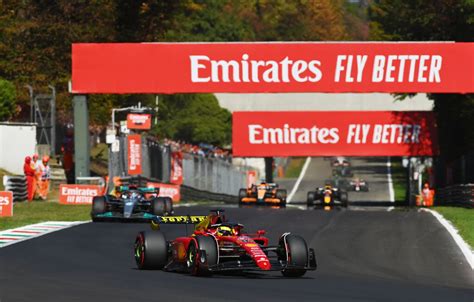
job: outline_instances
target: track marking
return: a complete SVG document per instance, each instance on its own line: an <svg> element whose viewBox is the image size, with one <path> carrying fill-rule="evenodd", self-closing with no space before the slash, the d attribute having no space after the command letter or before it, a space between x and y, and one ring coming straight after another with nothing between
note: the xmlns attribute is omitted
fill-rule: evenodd
<svg viewBox="0 0 474 302"><path fill-rule="evenodd" d="M459 234L457 229L446 219L439 213L435 211L426 208L422 208L419 210L431 213L445 228L447 230L463 253L468 263L474 271L474 253L471 249L469 245L465 242Z"/></svg>
<svg viewBox="0 0 474 302"><path fill-rule="evenodd" d="M393 184L391 169L391 158L389 157L387 157L387 178L389 193L389 201L391 202L395 202L395 198Z"/></svg>
<svg viewBox="0 0 474 302"><path fill-rule="evenodd" d="M391 206L387 208L387 212L390 212L394 210L396 208L393 206Z"/></svg>
<svg viewBox="0 0 474 302"><path fill-rule="evenodd" d="M19 228L0 231L0 248L1 248L17 243L27 240L32 239L64 229L72 227L83 223L87 223L90 221L83 221L63 222L52 221L48 222L44 222L36 224L24 226Z"/></svg>
<svg viewBox="0 0 474 302"><path fill-rule="evenodd" d="M296 182L292 190L287 198L287 203L291 203L291 201L299 186L304 176L309 165L311 161L311 157L307 157L307 158L304 165Z"/></svg>

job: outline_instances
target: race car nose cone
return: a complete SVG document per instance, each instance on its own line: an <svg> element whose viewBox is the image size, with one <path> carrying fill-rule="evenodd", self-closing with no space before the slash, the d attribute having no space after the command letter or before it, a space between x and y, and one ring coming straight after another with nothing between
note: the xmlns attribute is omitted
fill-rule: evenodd
<svg viewBox="0 0 474 302"><path fill-rule="evenodd" d="M257 263L260 269L265 270L270 270L271 268L271 266L268 260L264 260L266 261L260 261Z"/></svg>

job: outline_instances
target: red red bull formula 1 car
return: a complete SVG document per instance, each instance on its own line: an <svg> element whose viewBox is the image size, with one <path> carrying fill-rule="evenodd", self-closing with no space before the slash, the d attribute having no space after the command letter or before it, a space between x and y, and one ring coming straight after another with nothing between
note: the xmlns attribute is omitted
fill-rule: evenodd
<svg viewBox="0 0 474 302"><path fill-rule="evenodd" d="M307 270L315 270L317 266L314 250L308 247L305 241L302 237L288 233L282 233L277 246L270 246L268 238L264 236L265 231L261 230L254 234L247 234L243 232L243 225L236 223L229 223L221 210L213 210L209 216L157 216L152 221L152 231L142 231L137 236L134 249L136 263L139 269L162 269L166 271L172 271L189 273L193 275L208 275L219 272L232 271L280 271L286 277L299 277L304 275ZM166 240L165 236L159 229L159 224L196 224L194 232L191 236L179 237L170 241Z"/></svg>

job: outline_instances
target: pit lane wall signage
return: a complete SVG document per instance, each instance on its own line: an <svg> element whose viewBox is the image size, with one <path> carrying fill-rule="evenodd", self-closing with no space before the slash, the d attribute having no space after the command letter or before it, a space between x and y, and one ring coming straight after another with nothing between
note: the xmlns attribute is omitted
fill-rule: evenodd
<svg viewBox="0 0 474 302"><path fill-rule="evenodd" d="M13 216L13 192L9 191L0 191L0 217L9 217Z"/></svg>
<svg viewBox="0 0 474 302"><path fill-rule="evenodd" d="M281 156L432 156L438 154L435 120L432 112L399 112L377 111L320 111L316 112L233 112L233 156L252 157Z"/></svg>
<svg viewBox="0 0 474 302"><path fill-rule="evenodd" d="M59 189L60 193L59 198L59 204L92 204L93 197L102 195L104 188L98 185L90 185L68 184L61 184Z"/></svg>
<svg viewBox="0 0 474 302"><path fill-rule="evenodd" d="M149 114L141 114L131 113L127 115L127 128L129 129L146 130L150 130L151 128L151 115Z"/></svg>
<svg viewBox="0 0 474 302"><path fill-rule="evenodd" d="M147 182L147 187L159 188L159 196L162 197L168 197L172 198L173 202L179 202L180 200L180 185L172 184L167 184L151 182Z"/></svg>
<svg viewBox="0 0 474 302"><path fill-rule="evenodd" d="M142 174L142 168L141 164L142 158L141 139L141 135L137 134L132 134L127 136L128 146L128 174L131 175L138 175Z"/></svg>
<svg viewBox="0 0 474 302"><path fill-rule="evenodd" d="M303 42L255 42L249 43L81 43L72 45L72 93L161 93L268 92L451 92L465 93L474 92L474 43L434 42L355 42L333 43Z"/></svg>

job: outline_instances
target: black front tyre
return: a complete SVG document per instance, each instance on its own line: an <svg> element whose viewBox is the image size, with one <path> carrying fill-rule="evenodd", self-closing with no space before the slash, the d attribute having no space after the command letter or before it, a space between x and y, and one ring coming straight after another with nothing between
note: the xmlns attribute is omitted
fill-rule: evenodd
<svg viewBox="0 0 474 302"><path fill-rule="evenodd" d="M276 192L276 198L280 200L280 202L279 206L283 208L287 206L286 205L287 191L283 189L278 189Z"/></svg>
<svg viewBox="0 0 474 302"><path fill-rule="evenodd" d="M194 240L190 241L187 253L187 264L189 271L192 275L199 276L209 276L211 272L208 267L218 264L218 249L216 240L211 236L196 236ZM202 262L200 251L204 251L206 256L207 264Z"/></svg>
<svg viewBox="0 0 474 302"><path fill-rule="evenodd" d="M166 209L165 206L165 200L161 197L156 197L158 198L154 198L151 202L152 209L152 214L159 216L165 215L164 214Z"/></svg>
<svg viewBox="0 0 474 302"><path fill-rule="evenodd" d="M174 212L173 206L173 202L171 198L169 197L163 197L165 206L165 213L168 215L172 215Z"/></svg>
<svg viewBox="0 0 474 302"><path fill-rule="evenodd" d="M280 250L284 251L284 255L279 256L288 262L287 263L290 268L285 269L281 271L284 277L301 277L306 273L306 269L302 268L308 266L308 248L306 242L301 236L289 234L280 238ZM296 266L300 268L291 268L291 266Z"/></svg>
<svg viewBox="0 0 474 302"><path fill-rule="evenodd" d="M166 241L165 237L163 233L159 231L141 231L137 236L135 242L134 249L134 253L136 264L139 269L163 269L167 262L168 256L168 245Z"/></svg>
<svg viewBox="0 0 474 302"><path fill-rule="evenodd" d="M239 204L243 204L242 199L246 197L247 197L247 190L245 188L241 188L239 191L238 198L240 199L238 200Z"/></svg>
<svg viewBox="0 0 474 302"><path fill-rule="evenodd" d="M99 221L97 217L95 216L98 214L102 214L106 212L107 205L106 202L106 197L104 196L95 196L94 198L93 196L92 206L91 217L94 222Z"/></svg>
<svg viewBox="0 0 474 302"><path fill-rule="evenodd" d="M308 192L307 195L307 206L314 206L314 202L316 198L315 193L316 192Z"/></svg>
<svg viewBox="0 0 474 302"><path fill-rule="evenodd" d="M341 192L340 195L341 202L343 207L347 207L348 205L348 196L347 192Z"/></svg>

